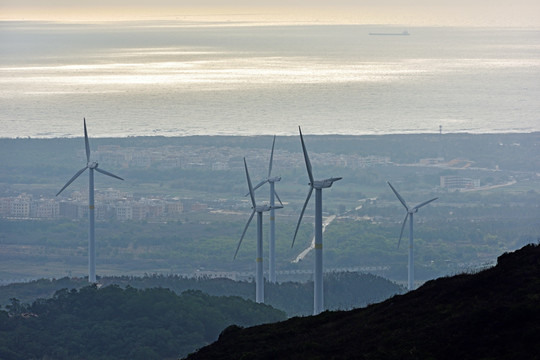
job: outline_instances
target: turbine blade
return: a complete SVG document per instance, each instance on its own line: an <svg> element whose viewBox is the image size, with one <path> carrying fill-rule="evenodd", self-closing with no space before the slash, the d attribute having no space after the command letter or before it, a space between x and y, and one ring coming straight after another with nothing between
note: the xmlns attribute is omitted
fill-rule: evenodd
<svg viewBox="0 0 540 360"><path fill-rule="evenodd" d="M57 196L66 188L79 176L88 168L87 166L83 168L76 173L64 186L56 195Z"/></svg>
<svg viewBox="0 0 540 360"><path fill-rule="evenodd" d="M276 191L274 191L274 194L280 203L283 208L283 204L278 195Z"/></svg>
<svg viewBox="0 0 540 360"><path fill-rule="evenodd" d="M255 209L254 209L250 216L246 225L244 229L239 242L233 259L237 258L236 257L242 242L246 232L253 218L255 213Z"/></svg>
<svg viewBox="0 0 540 360"><path fill-rule="evenodd" d="M268 176L266 177L270 178L272 169L273 161L274 148L276 136L274 134L272 148L271 153L269 165Z"/></svg>
<svg viewBox="0 0 540 360"><path fill-rule="evenodd" d="M250 178L246 161L245 157L244 159L244 162L246 175L249 191L249 192L254 210L256 206L253 187Z"/></svg>
<svg viewBox="0 0 540 360"><path fill-rule="evenodd" d="M407 212L407 213L404 220L402 225L399 239L398 244L398 248L399 248L403 233L407 220L409 216L409 212Z"/></svg>
<svg viewBox="0 0 540 360"><path fill-rule="evenodd" d="M85 118L83 118L84 124L84 130L85 142L86 154L87 162L91 161L90 160L90 149L88 137L87 132L87 130Z"/></svg>
<svg viewBox="0 0 540 360"><path fill-rule="evenodd" d="M308 174L310 181L311 184L315 183L314 182L314 180L312 172L312 168L307 151L304 141L300 126L299 125L299 129L302 147L305 161Z"/></svg>
<svg viewBox="0 0 540 360"><path fill-rule="evenodd" d="M263 180L254 187L253 190L254 191L256 190L267 182L267 180ZM247 196L251 194L248 192L243 196Z"/></svg>
<svg viewBox="0 0 540 360"><path fill-rule="evenodd" d="M399 200L408 211L409 209L405 201L397 191L391 184L390 182L387 182L388 184Z"/></svg>
<svg viewBox="0 0 540 360"><path fill-rule="evenodd" d="M304 204L298 221L292 243L291 248L294 246L295 239L297 235L298 230L306 208L311 196L313 191L313 187L310 187L306 200Z"/></svg>
<svg viewBox="0 0 540 360"><path fill-rule="evenodd" d="M266 180L264 180L257 184L253 189L254 191L263 185L268 182L267 178ZM247 194L246 195L247 197Z"/></svg>
<svg viewBox="0 0 540 360"><path fill-rule="evenodd" d="M124 179L109 172L104 170L97 167L96 166L95 170L103 174L107 175L111 177L116 178L120 180L124 180Z"/></svg>
<svg viewBox="0 0 540 360"><path fill-rule="evenodd" d="M436 198L434 198L430 200L424 202L414 207L412 210L417 210L422 207L438 199L438 197Z"/></svg>

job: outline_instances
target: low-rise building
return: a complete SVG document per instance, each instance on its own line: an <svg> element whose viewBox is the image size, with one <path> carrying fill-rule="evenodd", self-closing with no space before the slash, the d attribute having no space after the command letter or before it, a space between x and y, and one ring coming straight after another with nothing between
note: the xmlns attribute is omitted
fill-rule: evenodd
<svg viewBox="0 0 540 360"><path fill-rule="evenodd" d="M24 193L14 198L11 203L10 216L16 217L20 217L25 218L30 216L32 203L32 196Z"/></svg>
<svg viewBox="0 0 540 360"><path fill-rule="evenodd" d="M133 218L133 207L131 203L129 202L120 202L116 204L116 218L119 220L123 221L128 220L132 220Z"/></svg>
<svg viewBox="0 0 540 360"><path fill-rule="evenodd" d="M60 213L60 203L59 203L53 199L41 199L35 203L35 208L36 212L35 216L38 218L46 218L50 219L59 217Z"/></svg>
<svg viewBox="0 0 540 360"><path fill-rule="evenodd" d="M480 179L476 179L468 178L460 176L450 175L452 176L440 176L440 187L447 189L474 189L480 187Z"/></svg>

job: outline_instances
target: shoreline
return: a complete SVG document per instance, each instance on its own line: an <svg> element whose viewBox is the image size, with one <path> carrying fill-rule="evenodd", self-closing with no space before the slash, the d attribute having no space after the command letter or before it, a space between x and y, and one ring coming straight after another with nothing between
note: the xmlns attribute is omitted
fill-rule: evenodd
<svg viewBox="0 0 540 360"><path fill-rule="evenodd" d="M420 136L485 136L508 135L540 135L540 130L534 130L530 131L523 131L481 132L441 132L422 132L400 133L368 134L344 134L334 133L322 134L305 132L304 135L312 137L340 137L344 138L365 137L387 137ZM183 138L202 138L206 137L211 138L245 138L270 137L275 136L289 138L299 136L296 133L284 134L277 133L273 134L255 134L251 135L231 134L175 135L137 135L115 136L105 136L95 135L92 139L157 139L162 138L166 139ZM81 134L72 136L54 137L33 137L29 136L23 137L0 137L0 141L11 140L46 140L75 139L82 138Z"/></svg>

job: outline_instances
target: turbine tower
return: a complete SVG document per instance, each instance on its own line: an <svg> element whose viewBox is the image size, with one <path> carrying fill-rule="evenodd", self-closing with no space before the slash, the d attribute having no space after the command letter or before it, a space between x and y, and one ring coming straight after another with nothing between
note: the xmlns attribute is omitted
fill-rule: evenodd
<svg viewBox="0 0 540 360"><path fill-rule="evenodd" d="M243 231L234 256L235 259L236 257L246 232L252 220L255 213L257 213L257 246L256 269L256 303L264 303L264 290L263 267L263 250L262 246L263 228L262 214L273 209L282 208L282 206L256 205L254 190L250 178L246 161L244 157L245 171L253 210Z"/></svg>
<svg viewBox="0 0 540 360"><path fill-rule="evenodd" d="M254 187L253 190L257 189L266 183L269 183L270 187L270 220L269 243L269 282L274 283L276 282L275 254L275 198L277 198L280 203L282 208L283 204L275 190L275 182L279 182L281 180L281 176L271 177L272 168L273 164L273 158L274 148L276 136L274 135L270 159L268 173L267 177Z"/></svg>
<svg viewBox="0 0 540 360"><path fill-rule="evenodd" d="M90 149L85 119L83 119L84 123L84 130L86 154L86 158L87 162L86 166L77 172L64 186L56 195L57 196L66 188L78 177L86 170L89 169L89 212L88 210L89 224L88 249L89 264L88 262L89 272L89 282L94 283L96 282L95 266L95 253L96 255L95 247L94 202L94 170L108 176L122 180L124 179L102 169L98 168L98 163L90 160Z"/></svg>
<svg viewBox="0 0 540 360"><path fill-rule="evenodd" d="M304 158L310 182L310 188L298 221L293 239L292 246L294 246L295 239L303 216L313 191L315 188L316 194L315 203L315 258L314 281L314 316L320 313L324 310L323 289L323 261L322 254L323 248L322 203L322 188L330 188L334 182L342 179L341 177L324 179L325 180L314 180L312 169L308 154L305 145L300 126L299 128L300 136Z"/></svg>
<svg viewBox="0 0 540 360"><path fill-rule="evenodd" d="M402 197L392 185L389 181L388 184L399 200L405 208L407 212L401 228L400 237L399 236L398 247L399 247L405 226L408 219L410 217L409 223L410 227L409 230L409 245L408 268L408 289L409 291L414 289L414 275L413 240L413 215L422 207L438 199L437 197L424 202L419 204L412 208L409 208L405 201Z"/></svg>

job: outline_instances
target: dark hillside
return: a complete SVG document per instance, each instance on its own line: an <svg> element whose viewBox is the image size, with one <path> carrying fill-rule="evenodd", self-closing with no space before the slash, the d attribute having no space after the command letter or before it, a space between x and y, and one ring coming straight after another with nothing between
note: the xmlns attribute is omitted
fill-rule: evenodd
<svg viewBox="0 0 540 360"><path fill-rule="evenodd" d="M221 334L218 341L189 356L190 360L207 359L379 359L540 359L540 343L537 338L540 333L540 245L528 245L520 250L500 256L496 266L476 274L465 274L430 281L416 291L394 297L382 303L346 312L325 312L316 317L294 318L280 323L243 329L231 326Z"/></svg>

